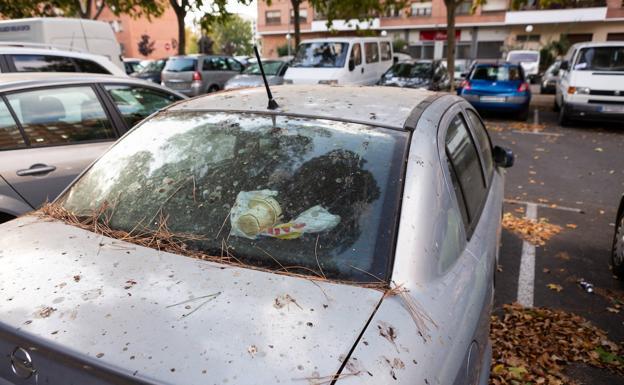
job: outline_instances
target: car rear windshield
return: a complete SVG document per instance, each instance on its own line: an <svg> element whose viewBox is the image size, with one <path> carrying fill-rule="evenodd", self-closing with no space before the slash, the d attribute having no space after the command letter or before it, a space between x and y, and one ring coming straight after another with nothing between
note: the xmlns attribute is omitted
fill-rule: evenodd
<svg viewBox="0 0 624 385"><path fill-rule="evenodd" d="M616 71L624 71L624 46L615 46L611 47L594 47L582 48L579 52L576 63L573 68L577 70Z"/></svg>
<svg viewBox="0 0 624 385"><path fill-rule="evenodd" d="M398 63L393 66L386 72L385 77L417 78L429 78L431 75L432 67L432 63L421 62L423 63Z"/></svg>
<svg viewBox="0 0 624 385"><path fill-rule="evenodd" d="M278 75L283 63L280 61L263 61L263 68L266 76L274 76ZM243 72L243 74L254 75L261 75L260 66L256 63L255 63L248 66Z"/></svg>
<svg viewBox="0 0 624 385"><path fill-rule="evenodd" d="M87 171L60 201L63 207L79 216L89 216L108 206L107 223L113 229L128 232L143 232L166 228L174 234L185 234L185 247L214 256L230 255L235 260L247 265L354 282L374 282L388 277L397 217L407 136L405 132L376 128L360 124L282 116L197 112L165 112L145 122L119 142Z"/></svg>
<svg viewBox="0 0 624 385"><path fill-rule="evenodd" d="M303 43L299 45L295 56L291 64L291 67L320 67L341 68L345 66L345 65L349 43L333 42L315 42L313 43Z"/></svg>
<svg viewBox="0 0 624 385"><path fill-rule="evenodd" d="M172 58L167 61L164 69L165 71L174 72L178 72L195 71L197 66L197 59L191 58Z"/></svg>
<svg viewBox="0 0 624 385"><path fill-rule="evenodd" d="M537 52L525 52L523 53L510 53L508 57L508 61L511 62L515 63L526 62L536 62L539 60L539 56Z"/></svg>
<svg viewBox="0 0 624 385"><path fill-rule="evenodd" d="M477 66L473 72L471 76L471 80L482 80L494 82L499 81L517 81L522 80L522 75L520 70L518 66L506 65L508 66L497 66L494 65L490 66Z"/></svg>

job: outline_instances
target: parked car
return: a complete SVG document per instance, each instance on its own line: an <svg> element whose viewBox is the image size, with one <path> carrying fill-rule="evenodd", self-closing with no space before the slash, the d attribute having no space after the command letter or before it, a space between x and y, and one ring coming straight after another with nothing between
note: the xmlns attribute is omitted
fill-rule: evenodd
<svg viewBox="0 0 624 385"><path fill-rule="evenodd" d="M229 79L243 72L244 66L233 58L225 56L205 55L187 55L185 56L176 56L169 58L161 74L162 80L162 85L187 95L190 96L195 96L206 93L222 90Z"/></svg>
<svg viewBox="0 0 624 385"><path fill-rule="evenodd" d="M28 216L0 225L0 262L0 355L16 357L21 375L36 373L39 383L85 383L201 384L226 381L241 384L291 383L331 377L337 384L417 384L428 378L432 384L488 384L492 347L488 337L501 218L504 173L498 167L511 165L513 154L496 146L493 150L486 130L475 109L458 96L387 87L366 88L303 86L277 86L272 90L282 109L268 110L265 89L255 88L207 95L174 105L142 122L113 146L40 215ZM9 365L0 365L0 380L20 382Z"/></svg>
<svg viewBox="0 0 624 385"><path fill-rule="evenodd" d="M620 201L615 221L615 229L611 255L611 263L613 272L619 279L624 280L624 194Z"/></svg>
<svg viewBox="0 0 624 385"><path fill-rule="evenodd" d="M79 173L136 123L157 110L184 97L180 94L132 78L84 74L79 77L68 73L38 74L4 74L0 76L0 187L0 221L20 215L54 199Z"/></svg>
<svg viewBox="0 0 624 385"><path fill-rule="evenodd" d="M461 84L457 91L458 95L462 96L480 111L502 112L515 114L521 120L527 120L531 95L530 87L524 75L522 67L518 64L508 63L497 64L493 63L478 63L473 65L467 77Z"/></svg>
<svg viewBox="0 0 624 385"><path fill-rule="evenodd" d="M506 61L512 63L521 65L524 71L525 76L530 83L535 83L540 79L539 72L540 56L540 52L532 50L511 50L507 55Z"/></svg>
<svg viewBox="0 0 624 385"><path fill-rule="evenodd" d="M43 48L40 47L34 48L27 44L17 43L8 43L0 42L0 73L23 72L78 72L102 74L109 74L119 76L126 76L125 71L103 56L76 51L61 50L53 47Z"/></svg>
<svg viewBox="0 0 624 385"><path fill-rule="evenodd" d="M395 64L381 77L379 84L385 86L393 86L415 88L421 88L435 91L450 90L450 78L446 68L440 60L413 60L411 61L406 61Z"/></svg>
<svg viewBox="0 0 624 385"><path fill-rule="evenodd" d="M624 112L624 42L607 42L595 43L589 42L576 44L571 47L560 65L560 79L557 85L555 99L555 109L559 111L559 121L560 125L566 125L578 120L610 121L621 122Z"/></svg>
<svg viewBox="0 0 624 385"><path fill-rule="evenodd" d="M298 47L295 55L284 77L287 84L329 84L352 85L371 85L376 84L383 73L394 64L392 44L389 38L363 37L332 37L315 39L303 40Z"/></svg>
<svg viewBox="0 0 624 385"><path fill-rule="evenodd" d="M129 75L139 71L142 69L142 61L141 59L131 58L124 58L123 60L125 72Z"/></svg>
<svg viewBox="0 0 624 385"><path fill-rule="evenodd" d="M458 88L461 83L464 79L468 72L470 68L469 61L465 59L456 59L455 62L453 74L453 79L455 88ZM443 60L442 62L444 66L448 69L448 64L446 60Z"/></svg>
<svg viewBox="0 0 624 385"><path fill-rule="evenodd" d="M53 47L64 50L77 51L105 57L120 70L124 68L121 58L121 50L110 22L76 18L52 17L40 17L36 18L8 19L0 21L0 40L3 44L12 43L18 43L32 48Z"/></svg>
<svg viewBox="0 0 624 385"><path fill-rule="evenodd" d="M542 76L540 87L540 94L555 94L556 90L556 86L559 79L559 69L561 62L560 60L556 60L554 63L549 66Z"/></svg>
<svg viewBox="0 0 624 385"><path fill-rule="evenodd" d="M161 59L153 60L145 64L142 69L137 72L132 74L131 76L158 84L161 84L162 81L161 74L167 62L168 58L163 58Z"/></svg>
<svg viewBox="0 0 624 385"><path fill-rule="evenodd" d="M224 87L226 90L249 87L263 86L264 84L258 63L254 62L243 70L242 74L235 76L227 81ZM288 62L280 60L262 60L263 67L267 81L271 85L280 85L284 83L283 77L288 67Z"/></svg>

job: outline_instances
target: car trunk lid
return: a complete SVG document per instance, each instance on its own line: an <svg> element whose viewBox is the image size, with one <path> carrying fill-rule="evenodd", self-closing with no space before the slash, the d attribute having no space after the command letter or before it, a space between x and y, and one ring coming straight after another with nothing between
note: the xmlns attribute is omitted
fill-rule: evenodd
<svg viewBox="0 0 624 385"><path fill-rule="evenodd" d="M472 91L480 93L489 95L504 94L513 93L517 91L521 83L520 81L497 81L481 80L475 79L477 80L470 80L470 83Z"/></svg>
<svg viewBox="0 0 624 385"><path fill-rule="evenodd" d="M375 289L319 281L209 262L146 248L99 235L55 221L29 216L4 224L0 243L0 355L10 356L18 346L29 352L40 383L80 383L86 372L98 379L88 383L105 383L118 376L156 383L204 384L208 382L229 383L278 383L337 373L344 358L353 347L382 298L383 293ZM0 365L0 380L20 381L8 365Z"/></svg>

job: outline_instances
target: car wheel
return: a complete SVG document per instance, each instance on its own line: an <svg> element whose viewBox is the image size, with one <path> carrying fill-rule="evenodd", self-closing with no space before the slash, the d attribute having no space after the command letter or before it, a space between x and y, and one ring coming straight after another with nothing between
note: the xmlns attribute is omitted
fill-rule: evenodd
<svg viewBox="0 0 624 385"><path fill-rule="evenodd" d="M624 279L624 214L618 220L616 224L616 228L614 241L612 249L611 261L613 272L619 279Z"/></svg>
<svg viewBox="0 0 624 385"><path fill-rule="evenodd" d="M219 91L219 87L216 85L211 85L208 89L208 93L210 93L214 92Z"/></svg>
<svg viewBox="0 0 624 385"><path fill-rule="evenodd" d="M559 113L558 122L560 126L566 126L570 125L571 121L565 105L564 103L561 107L560 105Z"/></svg>

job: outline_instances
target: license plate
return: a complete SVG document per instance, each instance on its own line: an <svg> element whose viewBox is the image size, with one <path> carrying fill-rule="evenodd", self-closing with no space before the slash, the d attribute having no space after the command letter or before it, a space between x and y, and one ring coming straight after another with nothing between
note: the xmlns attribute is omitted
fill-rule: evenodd
<svg viewBox="0 0 624 385"><path fill-rule="evenodd" d="M169 88L176 89L187 89L188 87L188 83L180 82L173 82L169 83L166 83Z"/></svg>
<svg viewBox="0 0 624 385"><path fill-rule="evenodd" d="M502 103L506 101L506 99L505 97L495 96L481 96L480 99L481 102L489 102Z"/></svg>
<svg viewBox="0 0 624 385"><path fill-rule="evenodd" d="M602 112L611 113L624 113L624 105L604 105L602 108Z"/></svg>

